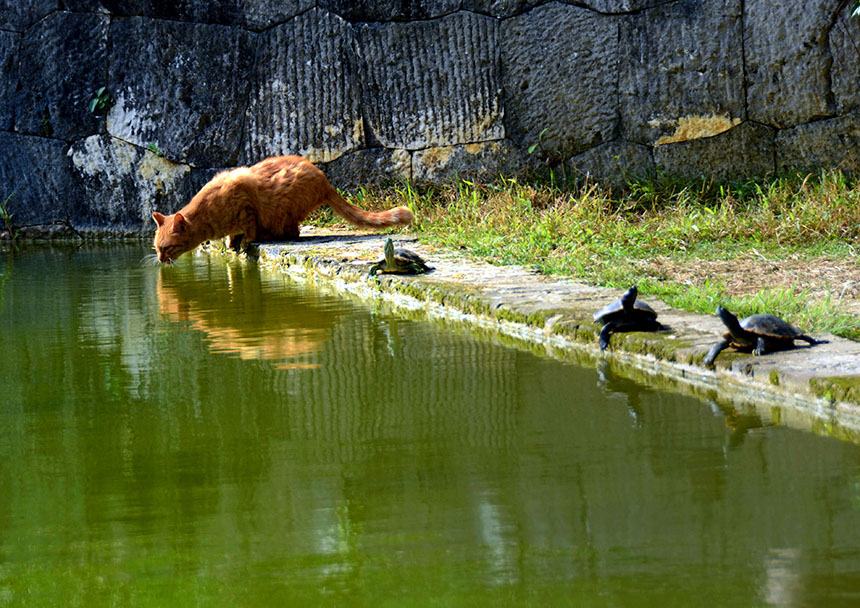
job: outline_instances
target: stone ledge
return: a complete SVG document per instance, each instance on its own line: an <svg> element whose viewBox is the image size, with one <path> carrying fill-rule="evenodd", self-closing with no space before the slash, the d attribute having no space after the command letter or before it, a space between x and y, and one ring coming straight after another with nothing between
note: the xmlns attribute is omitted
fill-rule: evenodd
<svg viewBox="0 0 860 608"><path fill-rule="evenodd" d="M518 266L495 266L420 243L413 235L393 235L394 240L421 254L435 270L429 274L409 277L382 275L372 280L368 275L369 266L380 257L386 235L305 227L299 242L260 244L256 251L260 264L318 285L353 294L364 300L389 302L395 309L417 311L432 318L451 319L527 342L559 358L571 358L587 364L600 360L633 368L648 375L648 383L664 386L667 381L677 388L686 388L709 401L742 404L767 420L860 441L860 343L826 334L829 343L758 357L724 350L712 371L701 364L704 355L725 329L715 316L700 315L674 309L646 294L639 295L658 311L660 321L671 329L658 333L634 332L612 335L610 348L602 354L595 340L601 326L593 324L592 313L620 296L621 290L590 286L560 277L548 277Z"/></svg>

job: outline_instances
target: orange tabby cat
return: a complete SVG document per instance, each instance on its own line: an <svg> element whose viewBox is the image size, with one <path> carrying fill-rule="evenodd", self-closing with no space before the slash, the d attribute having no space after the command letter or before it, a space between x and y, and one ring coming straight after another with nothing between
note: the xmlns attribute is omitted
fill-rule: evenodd
<svg viewBox="0 0 860 608"><path fill-rule="evenodd" d="M383 212L364 211L348 203L329 182L321 170L304 158L296 156L270 157L251 167L242 167L219 173L200 190L185 207L173 215L153 214L157 227L153 244L160 262L169 264L207 240L228 237L228 246L237 250L242 243L298 238L301 222L320 205L327 204L339 215L357 226L375 228L405 225L413 220L412 212L405 207L396 207Z"/></svg>

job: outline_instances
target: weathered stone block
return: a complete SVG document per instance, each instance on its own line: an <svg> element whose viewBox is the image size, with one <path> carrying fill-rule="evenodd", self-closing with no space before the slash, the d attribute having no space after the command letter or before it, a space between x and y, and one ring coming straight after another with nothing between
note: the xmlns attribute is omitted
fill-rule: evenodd
<svg viewBox="0 0 860 608"><path fill-rule="evenodd" d="M413 153L412 180L439 183L456 177L489 181L498 179L500 175L511 176L522 173L528 166L533 170L539 169L537 159L530 157L520 149L505 141L496 141L483 143L426 149Z"/></svg>
<svg viewBox="0 0 860 608"><path fill-rule="evenodd" d="M467 10L500 18L508 17L526 12L535 6L542 4L546 0L463 0L461 8Z"/></svg>
<svg viewBox="0 0 860 608"><path fill-rule="evenodd" d="M19 74L20 88L15 110L15 130L23 133L70 140L96 132L100 121L89 111L88 106L96 91L107 83L107 39L108 17L100 15L54 12L31 29L22 37Z"/></svg>
<svg viewBox="0 0 860 608"><path fill-rule="evenodd" d="M114 21L110 28L112 51L111 89L115 102L107 117L107 130L112 135L145 148L153 143L169 160L204 166L231 166L237 163L243 115L250 85L249 74L253 71L256 35L236 28L217 25L189 24L137 17Z"/></svg>
<svg viewBox="0 0 860 608"><path fill-rule="evenodd" d="M148 232L154 227L150 213L154 210L174 210L185 204L185 190L181 189L190 171L190 166L172 163L153 153L108 136L95 135L75 143L68 152L73 168L83 188L83 196L76 202L73 211L77 226L90 229L109 229L133 232Z"/></svg>
<svg viewBox="0 0 860 608"><path fill-rule="evenodd" d="M504 65L505 125L507 137L526 148L541 139L541 151L558 156L569 156L611 139L617 124L617 96L618 20L576 7L553 2L522 15L503 21L501 28L502 56Z"/></svg>
<svg viewBox="0 0 860 608"><path fill-rule="evenodd" d="M362 186L385 186L397 182L411 179L411 154L404 150L393 150L382 148L370 148L349 153L336 160L321 167L329 180L335 187L347 189Z"/></svg>
<svg viewBox="0 0 860 608"><path fill-rule="evenodd" d="M58 0L0 0L0 29L22 32L51 12L58 10L59 6Z"/></svg>
<svg viewBox="0 0 860 608"><path fill-rule="evenodd" d="M211 24L234 25L254 30L263 30L280 23L315 6L314 0L187 0L176 2L165 2L161 0L66 0L65 5L70 10L93 12L108 12L113 15L128 16L144 16L153 18Z"/></svg>
<svg viewBox="0 0 860 608"><path fill-rule="evenodd" d="M571 4L581 5L596 11L603 13L617 14L633 12L666 4L668 0L562 0Z"/></svg>
<svg viewBox="0 0 860 608"><path fill-rule="evenodd" d="M851 16L854 3L844 3L842 10L837 16L829 35L829 48L832 59L831 73L832 89L834 94L837 113L841 115L860 107L860 19Z"/></svg>
<svg viewBox="0 0 860 608"><path fill-rule="evenodd" d="M246 134L243 149L243 163L252 164L268 156L288 154L300 154L315 162L328 162L363 145L364 133L357 80L351 27L338 16L314 9L261 35L256 69L252 81L250 99L246 116Z"/></svg>
<svg viewBox="0 0 860 608"><path fill-rule="evenodd" d="M718 181L765 175L774 172L774 130L766 126L750 122L745 122L716 136L654 146L654 158L657 169L669 175L693 179L701 177L712 178Z"/></svg>
<svg viewBox="0 0 860 608"><path fill-rule="evenodd" d="M776 149L777 167L781 170L818 171L823 168L836 167L855 170L860 169L860 111L856 111L845 116L802 124L790 129L780 130L776 137Z"/></svg>
<svg viewBox="0 0 860 608"><path fill-rule="evenodd" d="M21 34L0 30L0 130L7 131L12 130L12 125L16 100L18 51Z"/></svg>
<svg viewBox="0 0 860 608"><path fill-rule="evenodd" d="M833 115L835 108L831 98L829 78L831 60L828 51L828 32L834 9L833 0L811 0L804 2L781 0L746 0L744 4L744 52L746 59L748 114L749 119L780 127L787 127Z"/></svg>
<svg viewBox="0 0 860 608"><path fill-rule="evenodd" d="M383 146L413 150L436 146L472 143L503 138L498 21L468 12L459 12L437 20L411 23L365 24L357 26L361 71L363 110L373 134Z"/></svg>
<svg viewBox="0 0 860 608"><path fill-rule="evenodd" d="M71 204L79 195L80 191L75 181L70 162L66 155L66 144L60 141L10 133L0 132L0 149L4 150L0 157L0 201L4 201L10 195L8 211L14 215L12 222L17 226L38 223L48 223L69 218L71 214Z"/></svg>
<svg viewBox="0 0 860 608"><path fill-rule="evenodd" d="M546 0L463 0L461 8L465 10L469 10L499 18L504 18L524 13L535 7L546 3ZM665 4L668 0L559 0L566 4L587 8L603 14L620 14L633 12Z"/></svg>
<svg viewBox="0 0 860 608"><path fill-rule="evenodd" d="M731 120L745 118L745 102L743 86L741 0L716 0L705 2L683 0L623 18L621 32L620 101L622 133L626 139L643 143L655 143L660 137L673 135L682 120L714 116L726 116Z"/></svg>
<svg viewBox="0 0 860 608"><path fill-rule="evenodd" d="M652 151L650 147L621 140L616 140L593 148L571 158L568 164L577 176L590 178L600 182L606 182L616 186L623 186L636 178L654 175L655 167Z"/></svg>
<svg viewBox="0 0 860 608"><path fill-rule="evenodd" d="M418 2L409 0L319 0L319 6L332 12L351 22L383 22L430 19L440 17L457 11L460 7L460 0L423 0Z"/></svg>

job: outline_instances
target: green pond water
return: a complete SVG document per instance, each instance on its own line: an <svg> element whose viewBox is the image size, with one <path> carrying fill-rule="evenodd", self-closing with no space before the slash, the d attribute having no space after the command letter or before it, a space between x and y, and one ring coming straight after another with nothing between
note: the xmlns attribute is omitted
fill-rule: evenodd
<svg viewBox="0 0 860 608"><path fill-rule="evenodd" d="M248 262L195 255L168 269L144 265L145 245L74 249L28 248L0 256L0 606L860 606L860 447L759 421L689 397L650 389L610 373L548 359L439 324L402 319L352 300L316 292Z"/></svg>

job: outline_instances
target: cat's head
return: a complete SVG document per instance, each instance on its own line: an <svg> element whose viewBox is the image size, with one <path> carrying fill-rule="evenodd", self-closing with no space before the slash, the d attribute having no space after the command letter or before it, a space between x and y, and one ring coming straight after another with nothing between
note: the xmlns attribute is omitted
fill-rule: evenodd
<svg viewBox="0 0 860 608"><path fill-rule="evenodd" d="M171 264L182 254L193 249L197 246L190 233L190 225L187 219L180 213L166 216L157 211L153 213L153 218L157 225L153 244L160 263Z"/></svg>

